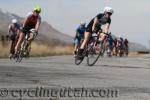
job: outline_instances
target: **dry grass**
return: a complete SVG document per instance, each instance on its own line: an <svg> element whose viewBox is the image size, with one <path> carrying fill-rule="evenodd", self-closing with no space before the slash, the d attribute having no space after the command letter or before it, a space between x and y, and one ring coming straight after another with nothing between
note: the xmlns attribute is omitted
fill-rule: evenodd
<svg viewBox="0 0 150 100"><path fill-rule="evenodd" d="M71 46L55 46L41 45L43 44L39 45L41 44L32 43L32 48L31 55L34 56L44 56L59 55L67 55L72 54L73 50L73 47Z"/></svg>
<svg viewBox="0 0 150 100"><path fill-rule="evenodd" d="M2 46L2 42L0 42L0 58L4 57L8 57L9 53L9 49L10 45L7 44L9 43L5 44L7 46Z"/></svg>
<svg viewBox="0 0 150 100"><path fill-rule="evenodd" d="M129 55L129 57L139 58L140 57L145 57L150 58L150 54L139 54L136 52L130 52Z"/></svg>
<svg viewBox="0 0 150 100"><path fill-rule="evenodd" d="M50 46L41 44L33 43L32 44L31 56L47 56L62 55L68 55L73 53L73 46ZM9 54L10 42L5 43L5 46L2 46L2 44L0 41L0 58L4 57L8 57ZM136 52L130 52L129 55L129 57L145 57L150 58L150 54L142 55L144 54L139 54Z"/></svg>
<svg viewBox="0 0 150 100"><path fill-rule="evenodd" d="M51 46L45 45L34 43L32 43L31 56L47 56L62 55L67 55L72 54L73 50L73 46ZM10 42L8 42L7 41L6 46L3 47L1 41L0 44L0 58L4 57L8 57L9 54Z"/></svg>

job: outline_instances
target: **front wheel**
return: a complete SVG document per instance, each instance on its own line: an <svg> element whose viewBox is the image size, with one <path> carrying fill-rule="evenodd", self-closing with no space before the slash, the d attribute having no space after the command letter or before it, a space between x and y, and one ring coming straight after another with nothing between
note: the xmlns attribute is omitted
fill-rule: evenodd
<svg viewBox="0 0 150 100"><path fill-rule="evenodd" d="M80 60L77 55L75 58L75 63L76 65L80 65L82 62L84 58L80 58Z"/></svg>
<svg viewBox="0 0 150 100"><path fill-rule="evenodd" d="M94 44L89 44L88 49L87 63L89 66L93 66L97 61L102 54L103 53L102 49L103 51L102 44L100 43L92 43Z"/></svg>
<svg viewBox="0 0 150 100"><path fill-rule="evenodd" d="M77 51L77 55L75 57L75 63L76 65L80 65L84 59L84 55L81 59L81 57L79 57L78 49ZM83 54L83 56L85 52L84 50Z"/></svg>
<svg viewBox="0 0 150 100"><path fill-rule="evenodd" d="M21 62L23 57L23 53L21 49L19 52L18 50L18 52L15 56L16 62Z"/></svg>

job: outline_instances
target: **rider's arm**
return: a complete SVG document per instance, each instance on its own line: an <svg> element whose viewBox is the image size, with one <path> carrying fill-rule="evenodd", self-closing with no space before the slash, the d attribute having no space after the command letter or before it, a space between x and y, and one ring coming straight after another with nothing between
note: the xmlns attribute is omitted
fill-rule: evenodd
<svg viewBox="0 0 150 100"><path fill-rule="evenodd" d="M104 26L104 32L107 33L109 32L109 28L111 23L111 19L110 18Z"/></svg>
<svg viewBox="0 0 150 100"><path fill-rule="evenodd" d="M74 41L77 37L77 32L75 32L74 35Z"/></svg>
<svg viewBox="0 0 150 100"><path fill-rule="evenodd" d="M98 17L94 18L94 22L92 27L92 31L94 31L97 23L98 22L98 18L96 18Z"/></svg>
<svg viewBox="0 0 150 100"><path fill-rule="evenodd" d="M17 32L17 37L19 35L20 31L20 29L18 29Z"/></svg>
<svg viewBox="0 0 150 100"><path fill-rule="evenodd" d="M76 30L74 37L75 38L78 36L79 32L79 26Z"/></svg>
<svg viewBox="0 0 150 100"><path fill-rule="evenodd" d="M9 25L8 28L7 35L9 36L11 33L11 25Z"/></svg>
<svg viewBox="0 0 150 100"><path fill-rule="evenodd" d="M40 17L37 21L35 28L36 32L38 32L41 22L41 18Z"/></svg>
<svg viewBox="0 0 150 100"><path fill-rule="evenodd" d="M110 24L108 22L105 26L104 31L106 33L110 32L109 31Z"/></svg>
<svg viewBox="0 0 150 100"><path fill-rule="evenodd" d="M77 34L77 30L74 35L74 40L76 38L78 33Z"/></svg>

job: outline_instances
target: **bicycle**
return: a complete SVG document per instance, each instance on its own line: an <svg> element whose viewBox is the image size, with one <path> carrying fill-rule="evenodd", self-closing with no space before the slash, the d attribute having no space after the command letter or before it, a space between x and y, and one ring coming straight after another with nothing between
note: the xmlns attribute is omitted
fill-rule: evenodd
<svg viewBox="0 0 150 100"><path fill-rule="evenodd" d="M19 50L15 56L14 60L15 58L16 60L16 62L21 62L24 56L24 58L29 58L30 57L29 52L30 54L30 49L27 47L29 46L28 43L29 36L30 34L28 33L32 33L34 38L34 40L37 35L37 32L36 34L35 29L31 29L25 36L24 41L22 42L20 50Z"/></svg>
<svg viewBox="0 0 150 100"><path fill-rule="evenodd" d="M119 57L123 57L124 55L124 48L122 43L119 43L118 47L117 45L117 53Z"/></svg>
<svg viewBox="0 0 150 100"><path fill-rule="evenodd" d="M86 56L87 58L87 62L88 66L93 66L97 61L102 54L103 54L104 50L104 45L103 41L101 41L103 42L99 41L99 37L100 33L94 33L96 34L92 34L88 42L85 47L84 51L83 52L83 57L80 57L78 51L77 52L77 56L75 58L75 63L76 65L80 65Z"/></svg>
<svg viewBox="0 0 150 100"><path fill-rule="evenodd" d="M14 41L12 41L11 46L10 50L11 48L11 51L13 47L13 53L10 57L9 55L9 58L11 61L14 57L14 54L15 50L14 49L17 43L18 39L18 35L15 35L14 37ZM12 40L12 37L10 36L8 37Z"/></svg>
<svg viewBox="0 0 150 100"><path fill-rule="evenodd" d="M125 55L128 56L129 52L129 51L128 47L125 47Z"/></svg>

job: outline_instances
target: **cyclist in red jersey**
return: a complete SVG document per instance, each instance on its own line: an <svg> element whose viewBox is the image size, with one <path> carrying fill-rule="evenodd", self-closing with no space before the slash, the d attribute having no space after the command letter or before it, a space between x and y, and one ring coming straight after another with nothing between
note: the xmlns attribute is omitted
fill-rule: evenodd
<svg viewBox="0 0 150 100"><path fill-rule="evenodd" d="M15 49L15 53L17 53L18 49L20 48L21 44L22 43L24 38L26 34L29 34L28 45L30 45L32 41L33 40L35 35L38 33L41 21L41 18L39 14L40 14L41 10L40 6L37 5L34 9L33 12L28 13L28 14L24 20L23 25L22 31L21 32L19 36L19 39L16 45ZM32 30L36 31L34 33L32 32L33 33L29 32Z"/></svg>

